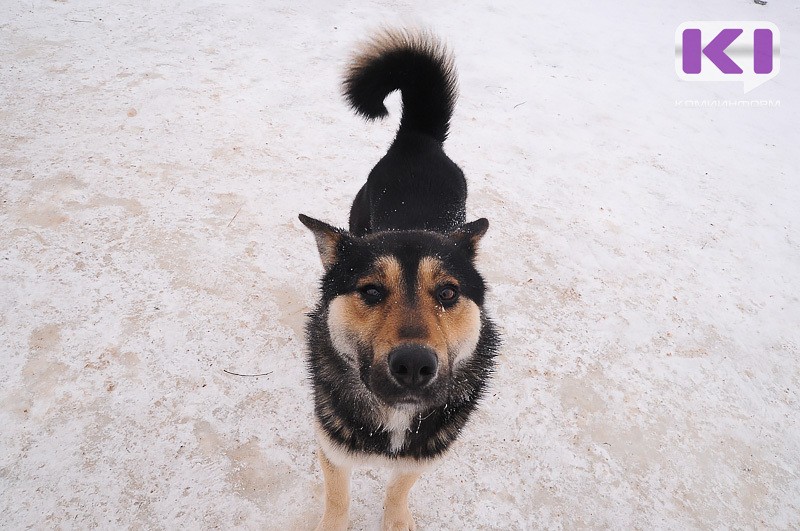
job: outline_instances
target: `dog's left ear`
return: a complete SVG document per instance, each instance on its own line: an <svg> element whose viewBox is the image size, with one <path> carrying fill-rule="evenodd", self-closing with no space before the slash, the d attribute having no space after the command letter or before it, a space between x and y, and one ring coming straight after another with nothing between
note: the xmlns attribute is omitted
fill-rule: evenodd
<svg viewBox="0 0 800 531"><path fill-rule="evenodd" d="M309 229L313 232L321 259L324 268L326 272L336 263L338 256L338 250L340 242L348 236L346 231L337 228L303 214L299 214L299 220Z"/></svg>
<svg viewBox="0 0 800 531"><path fill-rule="evenodd" d="M456 245L463 249L471 260L477 252L477 245L480 239L484 236L488 229L489 223L486 218L481 218L464 225L449 235L450 239L454 241Z"/></svg>

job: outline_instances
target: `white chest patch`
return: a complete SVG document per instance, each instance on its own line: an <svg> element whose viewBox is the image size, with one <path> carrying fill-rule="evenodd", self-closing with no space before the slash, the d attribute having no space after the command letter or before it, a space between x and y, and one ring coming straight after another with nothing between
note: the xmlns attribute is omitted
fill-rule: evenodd
<svg viewBox="0 0 800 531"><path fill-rule="evenodd" d="M386 420L384 424L385 429L389 432L390 438L389 451L395 453L403 448L407 434L410 430L411 423L415 416L415 410L412 408L390 408L387 413Z"/></svg>

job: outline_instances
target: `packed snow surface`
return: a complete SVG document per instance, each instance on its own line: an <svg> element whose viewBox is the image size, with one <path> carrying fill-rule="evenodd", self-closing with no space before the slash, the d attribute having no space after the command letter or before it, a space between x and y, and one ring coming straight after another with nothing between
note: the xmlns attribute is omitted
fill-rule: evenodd
<svg viewBox="0 0 800 531"><path fill-rule="evenodd" d="M503 330L504 342L491 391L447 459L415 485L410 504L421 530L577 528L649 529L800 528L800 112L800 5L792 1L725 0L514 2L345 2L10 0L0 3L0 528L310 529L321 515L323 488L315 456L310 388L304 363L303 315L314 306L321 269L312 236L296 219L301 212L344 227L350 201L394 135L400 103L392 97L389 119L369 124L354 116L340 96L340 75L355 44L383 25L430 26L455 50L461 92L446 150L468 175L470 218L490 218L478 263L492 289L487 307ZM690 20L769 20L781 30L781 73L743 97L741 84L679 82L674 69L674 30ZM352 529L375 529L380 522L385 470L361 469L353 477Z"/></svg>

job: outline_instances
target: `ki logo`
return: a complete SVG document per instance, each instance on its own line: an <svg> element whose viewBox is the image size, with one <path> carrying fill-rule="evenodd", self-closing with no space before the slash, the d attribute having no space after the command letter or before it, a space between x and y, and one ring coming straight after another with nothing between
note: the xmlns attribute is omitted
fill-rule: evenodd
<svg viewBox="0 0 800 531"><path fill-rule="evenodd" d="M735 81L743 83L744 94L776 76L780 68L780 34L778 28L772 23L760 21L738 22L726 21L699 21L682 23L678 28L675 37L675 67L678 78L688 81Z"/></svg>

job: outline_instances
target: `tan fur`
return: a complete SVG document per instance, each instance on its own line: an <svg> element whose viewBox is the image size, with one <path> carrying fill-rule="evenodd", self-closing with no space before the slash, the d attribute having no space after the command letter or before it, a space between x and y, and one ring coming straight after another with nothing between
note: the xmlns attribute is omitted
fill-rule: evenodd
<svg viewBox="0 0 800 531"><path fill-rule="evenodd" d="M385 256L378 259L375 264L375 270L373 274L359 279L358 284L358 288L371 284L377 284L382 285L387 288L390 292L397 294L405 289L402 274L402 269L401 265L396 258L389 256Z"/></svg>
<svg viewBox="0 0 800 531"><path fill-rule="evenodd" d="M335 228L320 221L301 214L298 219L308 228L313 232L319 253L323 266L326 271L330 269L335 263L337 258L336 254L338 244L341 240L343 232Z"/></svg>
<svg viewBox="0 0 800 531"><path fill-rule="evenodd" d="M421 474L416 471L411 473L395 473L388 485L386 495L384 506L384 515L382 525L382 530L387 531L414 531L416 526L408 505L408 498L410 490L418 479Z"/></svg>
<svg viewBox="0 0 800 531"><path fill-rule="evenodd" d="M317 454L323 473L325 484L325 505L324 514L316 529L318 531L346 531L349 518L350 488L350 469L335 465L329 461L324 452L320 449Z"/></svg>
<svg viewBox="0 0 800 531"><path fill-rule="evenodd" d="M440 371L448 371L451 363L456 363L475 349L480 332L480 309L474 302L462 296L457 304L445 310L436 299L436 289L445 284L457 285L457 281L446 273L437 259L428 257L421 260L418 271L416 298L409 299L400 263L395 258L387 256L378 259L373 274L358 280L359 288L373 283L388 289L388 296L380 305L368 306L357 292L337 297L331 304L329 310L328 325L337 350L354 358L357 343L371 345L375 363L383 360L394 347L406 342L418 343L429 347L438 355ZM455 357L452 361L447 357L451 354Z"/></svg>
<svg viewBox="0 0 800 531"><path fill-rule="evenodd" d="M329 306L327 322L330 332L330 336L334 346L339 353L348 356L354 364L357 357L357 345L361 337L363 328L358 325L368 317L358 310L360 302L358 294L348 294L334 299Z"/></svg>
<svg viewBox="0 0 800 531"><path fill-rule="evenodd" d="M435 292L436 288L445 284L459 285L455 279L446 274L442 267L441 262L431 257L425 257L420 262L418 272L418 283L421 293L421 299L433 301L433 307L428 309L426 315L431 316L436 330L443 336L448 351L455 354L454 362L458 362L465 356L473 352L480 336L480 308L472 301L465 297L461 297L458 304L445 310L438 303L435 298Z"/></svg>
<svg viewBox="0 0 800 531"><path fill-rule="evenodd" d="M327 233L319 232L315 234L315 238L322 263L325 270L330 269L336 261L336 247L341 236L341 235L334 233Z"/></svg>
<svg viewBox="0 0 800 531"><path fill-rule="evenodd" d="M355 466L371 464L388 467L394 471L388 485L385 500L382 530L412 530L416 528L408 506L409 491L420 476L434 465L436 461L410 458L400 458L388 459L384 457L352 453L342 448L330 439L317 423L315 427L319 443L318 456L325 480L325 511L322 519L317 526L316 531L339 530L347 529L350 497L349 493L351 469Z"/></svg>

